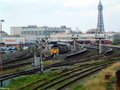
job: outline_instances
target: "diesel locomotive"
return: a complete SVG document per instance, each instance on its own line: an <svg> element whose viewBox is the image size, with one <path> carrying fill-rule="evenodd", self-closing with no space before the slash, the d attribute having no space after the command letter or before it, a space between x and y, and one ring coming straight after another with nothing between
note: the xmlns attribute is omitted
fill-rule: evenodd
<svg viewBox="0 0 120 90"><path fill-rule="evenodd" d="M51 52L50 50L51 54L51 55L58 54L62 54L66 53L70 51L70 46L67 44L62 44L56 43L58 44L53 44L55 45L51 46Z"/></svg>

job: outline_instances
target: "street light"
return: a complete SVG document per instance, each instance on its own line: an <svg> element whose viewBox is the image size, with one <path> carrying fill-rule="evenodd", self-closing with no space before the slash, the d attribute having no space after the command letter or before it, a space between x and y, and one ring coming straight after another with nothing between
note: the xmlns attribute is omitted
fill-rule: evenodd
<svg viewBox="0 0 120 90"><path fill-rule="evenodd" d="M43 61L42 48L43 43L42 40L40 44L37 40L35 45L34 49L35 47L34 54L34 66L40 66L40 70L42 74L43 72Z"/></svg>
<svg viewBox="0 0 120 90"><path fill-rule="evenodd" d="M40 70L42 74L43 72L43 52L42 54L43 46L43 42L44 44L43 40L40 46Z"/></svg>
<svg viewBox="0 0 120 90"><path fill-rule="evenodd" d="M1 24L1 28L0 31L1 35L0 36L0 42L2 47L2 23L5 21L2 19L0 20ZM1 71L0 76L2 76L2 53L0 53L0 73ZM2 80L1 82L1 88L3 85Z"/></svg>
<svg viewBox="0 0 120 90"><path fill-rule="evenodd" d="M4 22L3 18L1 21L0 19L1 25L1 30L0 28L1 36L0 41L2 44L2 23Z"/></svg>
<svg viewBox="0 0 120 90"><path fill-rule="evenodd" d="M98 36L96 33L95 38L96 39L100 40L99 41L99 54L103 53L102 52L102 49L101 40L105 39L105 35L103 36Z"/></svg>
<svg viewBox="0 0 120 90"><path fill-rule="evenodd" d="M74 51L76 51L76 40L78 39L78 35L76 36L73 34L71 38L73 41L74 39Z"/></svg>

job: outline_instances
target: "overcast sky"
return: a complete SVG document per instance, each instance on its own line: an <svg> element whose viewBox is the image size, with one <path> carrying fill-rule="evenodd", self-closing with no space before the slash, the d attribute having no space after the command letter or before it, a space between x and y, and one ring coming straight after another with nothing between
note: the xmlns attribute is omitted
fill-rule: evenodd
<svg viewBox="0 0 120 90"><path fill-rule="evenodd" d="M15 26L25 26L29 25L48 26L56 26L67 25L65 26L70 27L74 30L75 30L77 26L82 32L88 31L87 30L92 28L96 28L97 24L98 9L97 8L99 1L100 0L0 0L0 19L4 19L5 21L3 24L3 30L9 33L10 31L10 27ZM120 32L120 0L101 0L103 5L103 10L104 20L105 30L108 31L116 31Z"/></svg>

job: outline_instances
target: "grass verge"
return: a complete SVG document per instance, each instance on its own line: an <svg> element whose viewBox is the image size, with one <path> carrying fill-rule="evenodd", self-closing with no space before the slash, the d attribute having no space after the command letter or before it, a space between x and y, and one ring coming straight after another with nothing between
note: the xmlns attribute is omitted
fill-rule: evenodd
<svg viewBox="0 0 120 90"><path fill-rule="evenodd" d="M80 83L79 85L75 86L73 90L115 90L114 86L111 84L111 81L115 80L115 73L120 67L120 62L118 63L116 63L107 68L103 70L97 74L96 75L95 77L92 77L88 79L85 81L83 82L85 83ZM105 75L107 75L108 74L112 75L111 76L109 80L105 80Z"/></svg>
<svg viewBox="0 0 120 90"><path fill-rule="evenodd" d="M19 89L19 88L27 85L30 84L30 83L35 81L39 79L40 80L45 80L43 79L48 80L49 80L55 76L57 76L55 75L59 73L59 71L52 71L50 72L41 74L29 75L19 77L12 79L10 85L6 88L9 88L9 90L15 90Z"/></svg>

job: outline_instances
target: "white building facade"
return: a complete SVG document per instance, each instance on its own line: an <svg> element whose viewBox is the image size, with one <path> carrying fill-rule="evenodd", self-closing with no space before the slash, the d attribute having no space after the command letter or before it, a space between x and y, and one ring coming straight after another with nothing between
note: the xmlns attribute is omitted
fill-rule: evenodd
<svg viewBox="0 0 120 90"><path fill-rule="evenodd" d="M87 33L72 33L72 32L71 28L67 28L66 26L56 27L48 27L46 26L42 27L38 27L33 25L31 26L32 25L25 27L11 27L11 35L15 36L19 36L23 38L24 38L26 43L33 42L33 41L42 39L47 37L47 39L48 37L50 41L72 41L73 34L78 38L78 41L88 41L88 40L92 42L95 42L96 40L95 38L96 34L96 30L98 29L91 29L86 32ZM110 41L112 43L120 43L120 33L111 32L107 32L103 34L99 34L99 36L105 37L104 41L105 40L109 42Z"/></svg>
<svg viewBox="0 0 120 90"><path fill-rule="evenodd" d="M23 37L3 37L2 39L2 43L3 42L7 45L17 45L21 43L25 43L25 38Z"/></svg>
<svg viewBox="0 0 120 90"><path fill-rule="evenodd" d="M51 34L56 33L54 34L59 33L63 33L67 31L71 31L71 28L67 28L66 26L56 27L49 27L45 26L41 27L38 27L34 25L30 25L26 27L11 27L11 35L14 36L20 36L25 37L26 41L40 40L41 39L47 37L49 38Z"/></svg>
<svg viewBox="0 0 120 90"><path fill-rule="evenodd" d="M57 34L52 34L50 37L51 41L72 41L72 39L71 39L73 36L73 34L71 33L61 33ZM117 43L120 43L120 34L116 33L106 33L104 34L97 34L100 36L106 38L103 40L110 41L111 43L115 43L117 40ZM95 33L91 34L87 33L82 33L80 34L74 34L75 37L79 38L78 39L78 41L88 41L95 42L96 41L95 36L96 38L96 34Z"/></svg>

